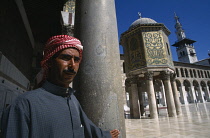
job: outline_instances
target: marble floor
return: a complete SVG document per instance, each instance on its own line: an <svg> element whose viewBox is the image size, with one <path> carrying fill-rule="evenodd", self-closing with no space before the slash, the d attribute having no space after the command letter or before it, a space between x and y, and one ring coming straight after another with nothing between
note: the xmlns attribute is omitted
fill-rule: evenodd
<svg viewBox="0 0 210 138"><path fill-rule="evenodd" d="M159 109L159 117L157 120L153 119L149 119L146 117L142 119L127 119L125 120L126 128L126 138L210 138L210 104L209 102L207 103L200 103L196 104L182 105L182 116L176 117L167 117L167 114L166 109Z"/></svg>

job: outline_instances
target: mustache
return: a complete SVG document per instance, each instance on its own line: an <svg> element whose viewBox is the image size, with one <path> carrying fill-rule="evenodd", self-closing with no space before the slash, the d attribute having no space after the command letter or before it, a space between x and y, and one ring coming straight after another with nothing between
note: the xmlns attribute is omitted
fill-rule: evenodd
<svg viewBox="0 0 210 138"><path fill-rule="evenodd" d="M73 70L75 69L66 69L62 71L65 73L69 73L76 74L77 72Z"/></svg>

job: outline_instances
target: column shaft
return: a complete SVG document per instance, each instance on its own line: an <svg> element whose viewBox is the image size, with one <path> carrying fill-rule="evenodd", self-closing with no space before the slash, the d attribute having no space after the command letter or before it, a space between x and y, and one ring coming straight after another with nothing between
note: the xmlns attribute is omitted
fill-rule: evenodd
<svg viewBox="0 0 210 138"><path fill-rule="evenodd" d="M170 73L168 72L162 72L163 79L164 89L165 87L166 98L168 113L169 117L173 117L176 116L176 109L175 107L173 94L170 81Z"/></svg>
<svg viewBox="0 0 210 138"><path fill-rule="evenodd" d="M156 103L156 99L154 90L153 79L152 73L147 73L145 74L147 79L146 81L147 87L148 98L149 102L150 118L155 119L159 118L158 117L157 107Z"/></svg>
<svg viewBox="0 0 210 138"><path fill-rule="evenodd" d="M83 52L83 56L79 71L76 79L74 83L74 88L76 88L78 94L78 98L84 110L89 118L98 126L105 130L119 129L121 133L120 137L126 138L125 131L125 125L123 105L122 86L122 81L120 65L118 34L116 16L115 1L111 0L76 0L75 31L75 37L80 39L84 47Z"/></svg>
<svg viewBox="0 0 210 138"><path fill-rule="evenodd" d="M179 98L179 95L177 89L175 78L175 73L174 75L173 73L171 82L173 94L175 106L176 107L176 111L177 115L181 115L182 113L181 106Z"/></svg>
<svg viewBox="0 0 210 138"><path fill-rule="evenodd" d="M131 113L132 111L131 115L133 116L130 116L134 119L139 119L140 117L139 108L138 99L139 101L138 96L138 89L137 84L131 84L131 92L130 93L132 94L130 94L132 98L130 102L132 108Z"/></svg>
<svg viewBox="0 0 210 138"><path fill-rule="evenodd" d="M143 116L145 111L144 110L144 105L143 100L142 91L141 87L138 87L138 94L140 107L140 112L141 116Z"/></svg>

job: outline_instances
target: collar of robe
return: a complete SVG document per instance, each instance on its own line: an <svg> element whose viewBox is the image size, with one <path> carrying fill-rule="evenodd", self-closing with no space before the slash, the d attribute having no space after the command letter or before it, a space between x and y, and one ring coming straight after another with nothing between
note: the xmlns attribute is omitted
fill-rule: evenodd
<svg viewBox="0 0 210 138"><path fill-rule="evenodd" d="M74 91L72 88L68 87L70 88L67 88L61 87L51 83L49 81L45 81L45 82L42 86L42 88L51 93L59 96L66 97L68 97L75 92Z"/></svg>

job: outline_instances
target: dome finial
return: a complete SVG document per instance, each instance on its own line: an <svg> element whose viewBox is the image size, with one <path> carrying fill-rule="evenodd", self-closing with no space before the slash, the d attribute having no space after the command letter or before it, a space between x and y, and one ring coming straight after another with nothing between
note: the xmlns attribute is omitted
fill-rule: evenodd
<svg viewBox="0 0 210 138"><path fill-rule="evenodd" d="M141 18L141 14L142 13L138 12L139 18Z"/></svg>

